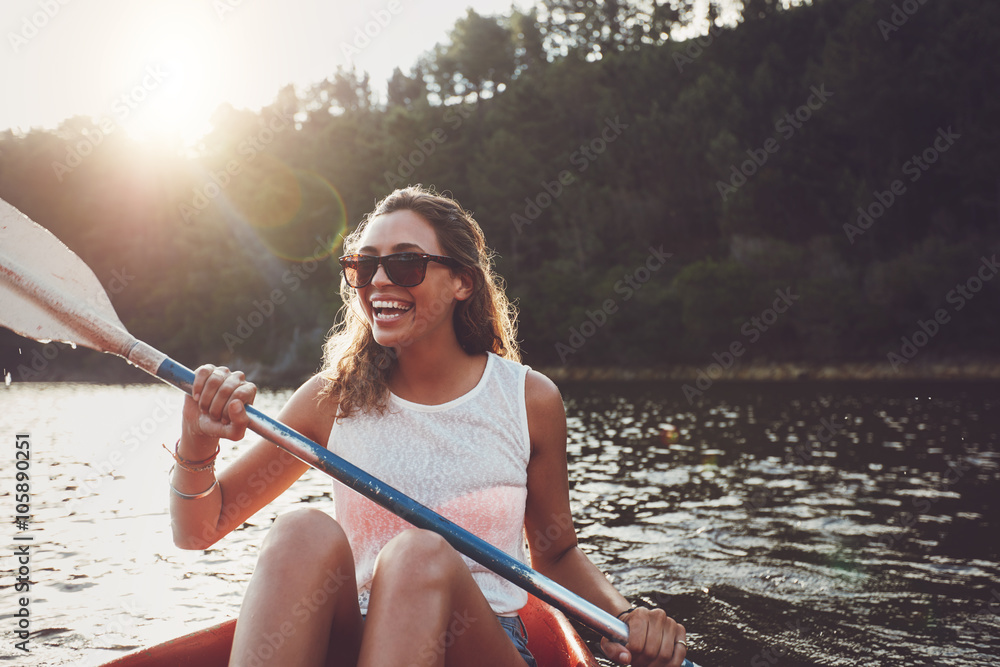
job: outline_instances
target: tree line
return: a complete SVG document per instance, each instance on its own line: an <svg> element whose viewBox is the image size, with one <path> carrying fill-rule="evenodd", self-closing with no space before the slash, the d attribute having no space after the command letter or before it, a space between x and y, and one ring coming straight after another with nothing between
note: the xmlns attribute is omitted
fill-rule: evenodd
<svg viewBox="0 0 1000 667"><path fill-rule="evenodd" d="M318 367L318 347L339 306L338 241L383 194L409 183L423 183L454 194L481 223L520 314L520 337L528 363L649 367L710 363L739 343L741 361L799 361L974 360L996 357L1000 315L990 262L999 245L1000 6L985 0L947 2L818 0L810 4L747 0L738 19L725 23L723 7L713 1L702 16L695 2L544 0L528 11L485 17L470 11L455 24L448 38L405 71L397 69L380 94L365 73L341 68L305 91L286 86L259 112L222 106L194 154L179 148L151 150L89 118L72 118L55 130L0 134L0 195L49 228L96 270L124 322L134 334L187 363L257 364L277 378L294 381ZM0 361L15 380L57 377L59 368L91 363L64 355L31 378L30 347L7 331L0 333ZM686 26L709 26L698 36L682 40ZM926 333L941 308L949 320Z"/></svg>

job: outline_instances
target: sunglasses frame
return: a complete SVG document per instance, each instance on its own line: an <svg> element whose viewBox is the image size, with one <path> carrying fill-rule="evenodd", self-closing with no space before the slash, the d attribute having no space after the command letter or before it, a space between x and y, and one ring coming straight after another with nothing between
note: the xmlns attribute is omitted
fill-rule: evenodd
<svg viewBox="0 0 1000 667"><path fill-rule="evenodd" d="M400 287L414 287L421 284L426 276L427 264L433 261L455 269L461 268L461 265L455 258L415 252L400 252L382 256L367 255L360 253L354 253L342 256L338 260L342 268L342 274L348 285L355 289L359 289L368 286L377 274L379 266L383 267L388 278L392 283ZM399 259L403 261L421 261L421 276L417 282L410 284L403 284L396 281L386 260ZM368 260L375 260L375 265L370 277L364 282L354 286L347 277L347 269L344 265L344 261L352 261L356 258L364 258Z"/></svg>

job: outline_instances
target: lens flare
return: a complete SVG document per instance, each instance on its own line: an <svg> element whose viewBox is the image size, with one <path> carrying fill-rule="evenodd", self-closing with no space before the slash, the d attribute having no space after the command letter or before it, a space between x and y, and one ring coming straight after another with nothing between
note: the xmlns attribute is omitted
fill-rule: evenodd
<svg viewBox="0 0 1000 667"><path fill-rule="evenodd" d="M314 171L294 169L275 157L262 153L254 162L250 163L231 196L231 202L273 255L286 260L300 262L322 260L335 254L347 232L347 212L341 196L331 184Z"/></svg>

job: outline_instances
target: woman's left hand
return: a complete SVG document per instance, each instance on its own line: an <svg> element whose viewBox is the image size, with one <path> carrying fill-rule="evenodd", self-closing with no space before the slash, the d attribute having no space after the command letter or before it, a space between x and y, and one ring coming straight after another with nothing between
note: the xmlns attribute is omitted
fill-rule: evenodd
<svg viewBox="0 0 1000 667"><path fill-rule="evenodd" d="M640 667L680 667L686 656L686 635L684 627L669 617L660 609L650 609L640 607L624 616L623 620L627 623L629 630L629 637L625 647L604 637L601 642L601 647L608 658L622 664L628 664Z"/></svg>

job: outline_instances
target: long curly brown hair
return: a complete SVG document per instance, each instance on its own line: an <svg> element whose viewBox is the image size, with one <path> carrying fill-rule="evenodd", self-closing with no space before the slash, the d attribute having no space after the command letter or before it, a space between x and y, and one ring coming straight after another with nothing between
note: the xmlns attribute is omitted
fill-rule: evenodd
<svg viewBox="0 0 1000 667"><path fill-rule="evenodd" d="M469 298L456 304L453 321L459 345L469 354L491 352L508 359L520 362L520 354L516 338L516 310L506 297L502 278L493 271L493 252L487 247L482 229L472 216L455 200L420 186L413 186L395 191L380 201L344 241L345 254L355 253L366 227L378 216L401 210L413 211L433 226L444 254L457 260L473 280L473 293ZM332 397L339 403L338 419L351 416L357 411L384 411L388 394L388 381L397 363L395 351L375 342L370 324L363 313L357 293L342 277L340 288L343 305L324 346L324 364L320 374L329 380L322 395Z"/></svg>

